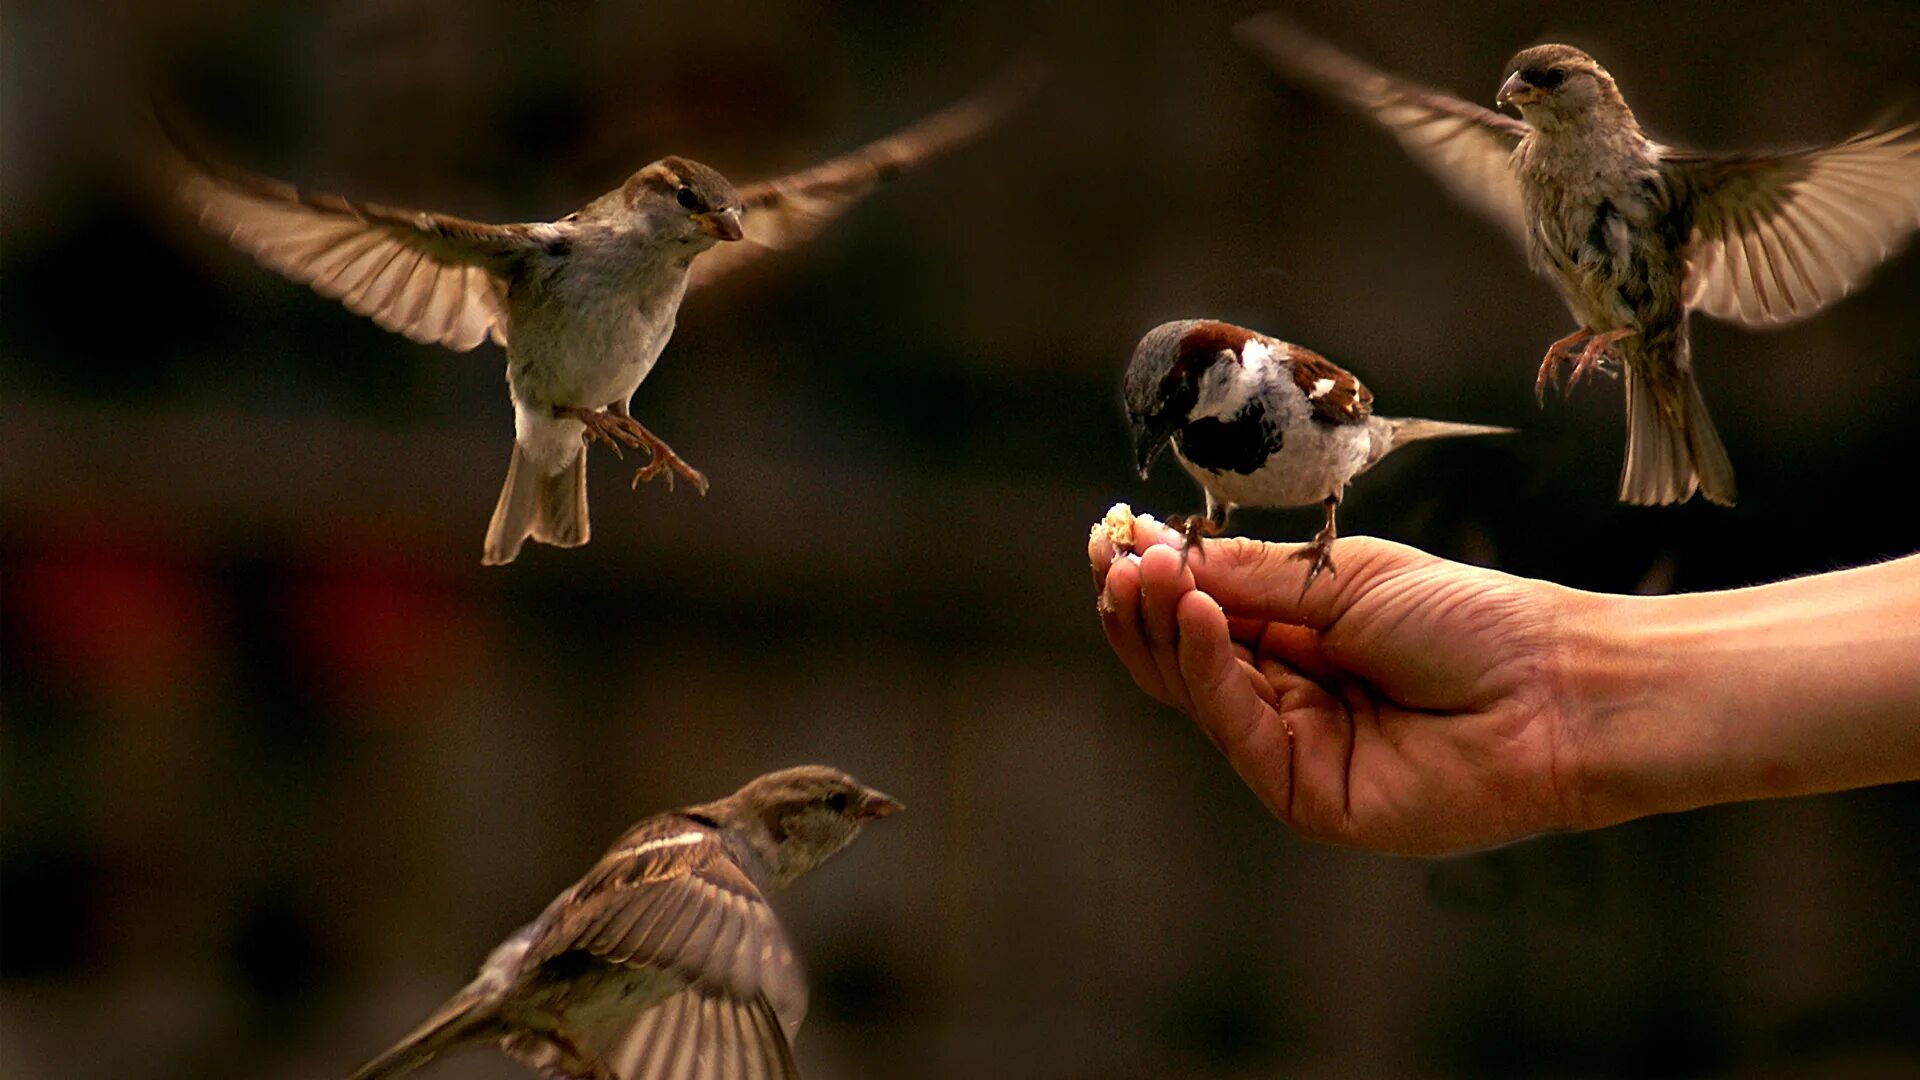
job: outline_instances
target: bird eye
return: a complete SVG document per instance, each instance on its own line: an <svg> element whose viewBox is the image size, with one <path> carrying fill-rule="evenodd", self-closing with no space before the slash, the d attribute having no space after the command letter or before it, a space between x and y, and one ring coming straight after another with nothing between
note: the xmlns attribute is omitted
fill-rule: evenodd
<svg viewBox="0 0 1920 1080"><path fill-rule="evenodd" d="M844 813L849 805L849 796L844 792L835 792L826 798L826 805L833 813Z"/></svg>
<svg viewBox="0 0 1920 1080"><path fill-rule="evenodd" d="M690 211L701 212L706 209L704 202L690 187L682 185L676 192L676 201L684 208Z"/></svg>
<svg viewBox="0 0 1920 1080"><path fill-rule="evenodd" d="M1536 69L1526 74L1526 81L1537 87L1544 89L1551 89L1557 87L1563 82L1566 75L1566 69L1558 67L1543 69Z"/></svg>

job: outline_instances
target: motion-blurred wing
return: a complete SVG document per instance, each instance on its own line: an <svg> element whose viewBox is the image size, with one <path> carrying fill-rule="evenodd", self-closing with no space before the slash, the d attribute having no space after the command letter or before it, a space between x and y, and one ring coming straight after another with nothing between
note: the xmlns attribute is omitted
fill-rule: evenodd
<svg viewBox="0 0 1920 1080"><path fill-rule="evenodd" d="M515 261L538 250L557 228L550 225L491 225L433 213L399 209L301 190L291 185L230 168L197 164L177 155L161 164L171 195L210 229L266 266L415 341L469 351L489 337L504 345L507 339L506 291Z"/></svg>
<svg viewBox="0 0 1920 1080"><path fill-rule="evenodd" d="M1412 157L1433 172L1455 196L1499 222L1520 238L1524 232L1524 213L1519 185L1508 165L1513 149L1530 130L1526 123L1449 95L1388 75L1343 52L1277 14L1268 13L1245 19L1233 28L1239 42L1268 63L1280 76L1368 113L1393 134Z"/></svg>
<svg viewBox="0 0 1920 1080"><path fill-rule="evenodd" d="M927 160L954 151L983 135L1033 92L1041 77L1038 68L1029 64L1014 70L978 93L929 116L903 130L804 171L742 188L744 240L719 245L696 258L689 273L691 287L709 283L772 252L807 240L882 183Z"/></svg>
<svg viewBox="0 0 1920 1080"><path fill-rule="evenodd" d="M1713 156L1667 152L1663 159L1693 204L1688 303L1707 314L1748 324L1777 325L1808 316L1852 290L1876 266L1903 246L1920 224L1920 124L1860 134L1832 147L1767 156Z"/></svg>

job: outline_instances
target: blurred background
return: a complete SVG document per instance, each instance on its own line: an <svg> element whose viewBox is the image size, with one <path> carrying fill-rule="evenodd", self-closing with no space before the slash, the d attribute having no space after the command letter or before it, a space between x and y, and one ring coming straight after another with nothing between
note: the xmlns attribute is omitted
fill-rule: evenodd
<svg viewBox="0 0 1920 1080"><path fill-rule="evenodd" d="M1701 811L1430 863L1329 850L1287 836L1185 720L1137 693L1100 640L1082 552L1087 525L1117 498L1161 514L1198 507L1198 492L1166 462L1148 485L1131 474L1117 385L1136 337L1168 317L1216 315L1312 345L1360 374L1391 413L1521 425L1516 440L1416 448L1356 485L1342 527L1589 589L1659 591L1729 587L1913 552L1920 449L1920 256L1896 258L1859 294L1802 326L1766 334L1696 323L1703 387L1741 475L1740 507L1622 508L1613 499L1624 435L1617 383L1535 408L1532 373L1569 316L1499 231L1456 206L1378 130L1271 81L1226 35L1257 4L624 2L166 0L123 7L9 0L0 42L0 498L0 1070L10 1077L338 1077L407 1030L636 818L803 760L843 765L910 807L779 903L815 986L799 1060L818 1077L1812 1076L1920 1071L1920 792L1915 786ZM270 273L147 200L108 135L159 92L239 163L316 188L500 221L558 217L664 153L692 155L744 180L803 166L911 122L1037 48L1056 65L1049 91L988 140L879 192L818 241L693 298L635 413L714 479L711 496L626 486L630 467L594 451L592 545L483 570L479 550L512 437L498 348L461 355L411 344ZM1703 149L1805 144L1920 111L1920 9L1906 2L1748 3L1735 15L1667 3L1300 3L1301 20L1383 66L1488 102L1515 48L1561 38L1596 52L1656 136ZM1302 540L1319 524L1314 510L1237 516L1252 535ZM438 1077L523 1076L495 1053L443 1063Z"/></svg>

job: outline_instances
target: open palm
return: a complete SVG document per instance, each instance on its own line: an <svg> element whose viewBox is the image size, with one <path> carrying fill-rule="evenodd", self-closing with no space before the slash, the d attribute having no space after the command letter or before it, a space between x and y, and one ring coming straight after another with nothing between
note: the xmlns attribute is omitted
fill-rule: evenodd
<svg viewBox="0 0 1920 1080"><path fill-rule="evenodd" d="M1101 538L1089 545L1107 639L1144 691L1194 717L1268 807L1293 828L1316 839L1394 852L1431 854L1484 845L1571 823L1557 670L1564 624L1580 593L1439 559L1400 545L1366 538L1340 540L1336 552L1340 572L1301 592L1304 565L1292 557L1299 547L1232 539L1207 541L1203 555L1181 568L1177 535L1142 520L1136 528L1137 559L1121 557Z"/></svg>

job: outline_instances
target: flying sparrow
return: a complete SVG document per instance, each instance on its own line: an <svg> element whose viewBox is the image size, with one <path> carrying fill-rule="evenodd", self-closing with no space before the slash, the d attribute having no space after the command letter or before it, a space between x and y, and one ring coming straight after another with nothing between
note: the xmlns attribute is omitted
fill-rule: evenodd
<svg viewBox="0 0 1920 1080"><path fill-rule="evenodd" d="M475 978L410 1035L353 1074L350 1080L384 1080L406 1074L461 1046L492 1043L529 1067L570 1080L678 1080L699 1077L756 1080L798 1076L790 1044L807 1009L805 977L766 898L851 844L866 822L900 811L900 803L833 768L803 765L761 776L722 800L661 813L637 823L577 882L489 955Z"/></svg>
<svg viewBox="0 0 1920 1080"><path fill-rule="evenodd" d="M1201 484L1206 498L1204 515L1169 519L1167 525L1186 534L1182 553L1197 550L1203 535L1219 535L1235 506L1283 508L1321 503L1325 509L1325 526L1295 557L1311 563L1302 590L1324 569L1331 572L1336 510L1348 483L1398 446L1427 438L1512 433L1511 428L1374 416L1372 393L1352 375L1314 351L1237 326L1212 320L1181 320L1156 326L1138 343L1125 375L1124 397L1132 428L1136 465L1143 480L1160 449L1169 443L1182 466Z"/></svg>
<svg viewBox="0 0 1920 1080"><path fill-rule="evenodd" d="M1703 154L1664 146L1645 135L1607 71L1581 50L1555 43L1524 49L1510 61L1494 103L1519 110L1518 120L1375 70L1271 13L1240 22L1236 36L1279 72L1369 113L1459 196L1512 229L1524 241L1530 264L1558 286L1579 326L1548 349L1535 382L1538 396L1570 361L1569 388L1613 359L1626 371L1628 442L1619 498L1638 505L1683 502L1698 489L1711 502L1730 506L1736 498L1733 470L1695 381L1687 325L1692 310L1757 326L1779 325L1811 314L1844 295L1920 228L1920 124L1867 131L1832 146L1781 153Z"/></svg>
<svg viewBox="0 0 1920 1080"><path fill-rule="evenodd" d="M588 542L585 443L647 448L649 458L632 483L679 474L704 495L708 480L629 414L629 401L667 344L685 293L767 253L806 239L887 178L978 137L1026 94L1034 75L1024 68L978 94L849 154L796 174L738 189L714 169L682 157L667 157L638 170L623 184L555 222L495 225L317 194L237 170L164 154L160 166L172 195L208 227L271 268L414 340L466 352L488 339L505 346L516 436L507 476L485 538L484 564L512 562L527 537L564 548Z"/></svg>

